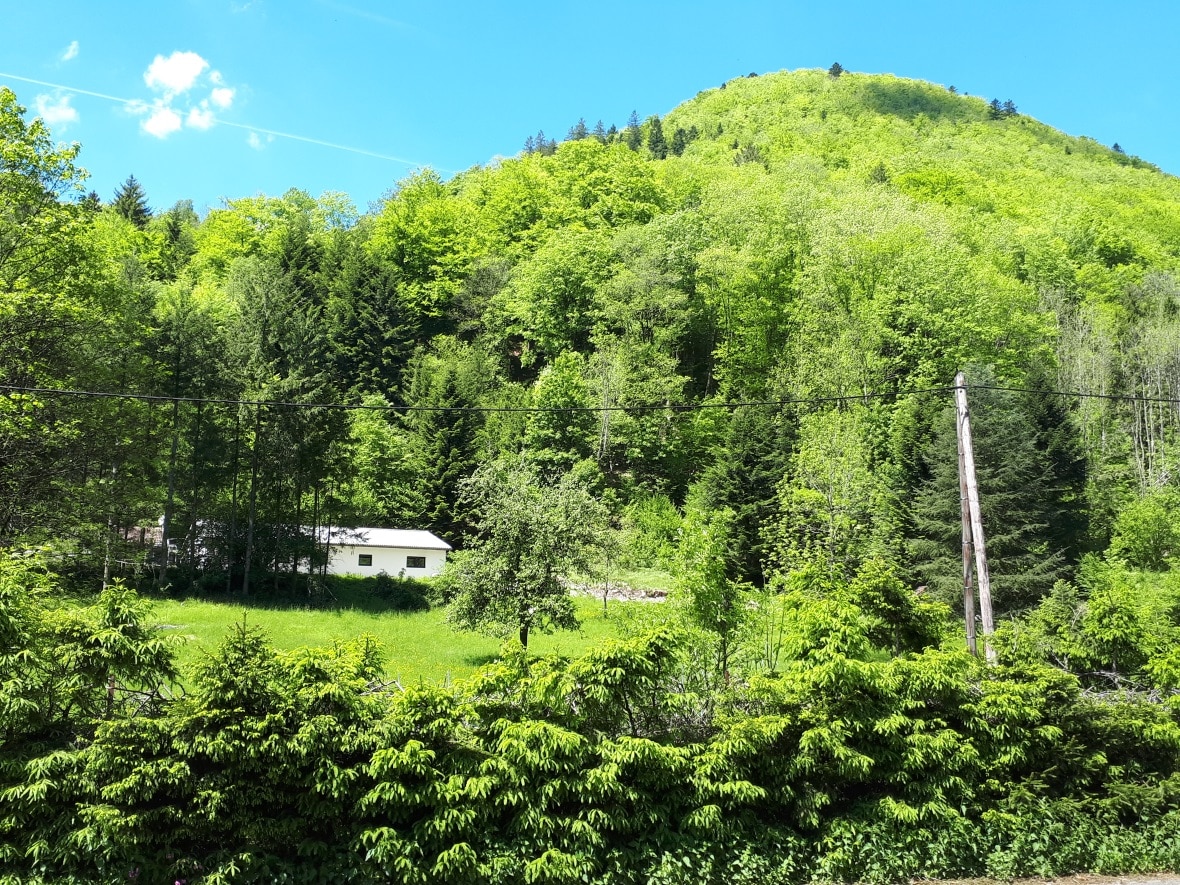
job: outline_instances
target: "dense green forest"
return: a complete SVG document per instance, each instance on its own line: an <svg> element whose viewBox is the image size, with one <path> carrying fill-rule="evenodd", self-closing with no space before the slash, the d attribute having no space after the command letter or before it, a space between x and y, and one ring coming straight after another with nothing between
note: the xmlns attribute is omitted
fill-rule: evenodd
<svg viewBox="0 0 1180 885"><path fill-rule="evenodd" d="M664 567L678 574L677 630L651 623L582 662L533 662L516 653L474 685L386 696L370 691L380 666L369 645L278 658L245 627L202 671L193 698L146 716L111 719L116 675L148 693L173 675L164 646L141 629L142 611L118 584L67 624L47 606L58 580L13 559L0 585L0 671L20 658L4 637L27 637L50 677L0 697L25 719L1 733L33 768L0 767L0 871L35 853L50 876L57 839L94 847L98 872L183 869L260 878L315 862L326 877L446 881L793 881L1174 866L1180 789L1180 653L1180 181L1119 149L1063 134L1003 104L922 82L831 69L738 78L619 131L577 123L561 143L530 135L521 154L444 179L428 169L402 180L363 214L340 194L240 197L200 218L189 203L151 208L149 184L130 179L110 199L88 192L78 146L64 146L0 89L0 544L39 555L72 586L128 583L251 595L316 587L317 525L427 527L460 548L463 569L491 562L489 515L509 509L471 491L499 471L514 488L562 488L611 528L598 550L622 567ZM951 611L961 604L960 516L952 378L967 373L1001 660L991 670L953 649ZM233 778L264 780L265 821L250 797L231 797ZM20 817L57 801L78 801L80 819ZM60 687L55 656L102 680ZM96 738L74 718L106 719L85 759L53 755ZM35 708L47 685L67 698L57 720ZM242 823L254 854L225 849L225 831ZM169 843L184 807L209 813ZM229 766L226 747L251 744L259 754ZM327 743L341 749L324 768L308 760ZM75 793L46 799L50 773ZM323 799L299 798L270 769ZM331 853L334 831L352 854Z"/></svg>
<svg viewBox="0 0 1180 885"><path fill-rule="evenodd" d="M687 505L736 511L737 576L758 584L816 557L847 575L869 556L885 556L917 583L944 590L956 580L948 384L960 368L978 385L1021 389L975 391L986 506L994 508L997 599L1004 609L1023 609L1072 571L1083 553L1107 548L1121 513L1147 496L1169 507L1177 470L1179 183L1140 160L941 87L884 76L800 72L739 79L611 136L573 127L569 138L444 180L428 170L400 182L364 215L339 194L242 197L199 218L187 203L153 211L134 178L107 203L86 191L75 148L61 147L6 94L3 229L3 536L6 543L51 544L88 566L126 571L162 514L176 567L215 586L241 587L247 575L295 570L312 541L299 528L329 523L428 527L461 548L471 528L457 485L480 464L520 454L543 470L578 470L622 523L641 528ZM82 397L38 392L61 389L144 394L157 400ZM1115 399L1061 397L1022 390L1078 391Z"/></svg>

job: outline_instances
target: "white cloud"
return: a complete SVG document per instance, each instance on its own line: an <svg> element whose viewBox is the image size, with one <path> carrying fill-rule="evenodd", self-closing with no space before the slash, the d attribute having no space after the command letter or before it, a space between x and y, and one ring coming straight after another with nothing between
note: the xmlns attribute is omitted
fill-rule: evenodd
<svg viewBox="0 0 1180 885"><path fill-rule="evenodd" d="M126 102L128 112L145 118L140 124L143 131L162 139L182 128L208 130L217 123L216 111L229 109L235 100L237 89L227 85L221 71L211 68L209 62L197 53L190 51L174 51L169 56L157 55L144 73L144 81L158 96L150 102L138 99ZM198 101L199 92L193 92L198 87L209 90L207 95ZM259 141L257 146L261 148L263 143Z"/></svg>
<svg viewBox="0 0 1180 885"><path fill-rule="evenodd" d="M79 120L78 110L70 106L72 96L68 95L51 96L47 94L36 95L34 103L37 114L50 126L56 126L62 129Z"/></svg>
<svg viewBox="0 0 1180 885"><path fill-rule="evenodd" d="M186 123L188 127L204 130L211 128L216 121L213 112L205 106L192 108L187 115Z"/></svg>
<svg viewBox="0 0 1180 885"><path fill-rule="evenodd" d="M236 92L233 88L221 86L213 89L210 95L210 99L218 108L226 109L230 107L233 101Z"/></svg>
<svg viewBox="0 0 1180 885"><path fill-rule="evenodd" d="M209 67L209 63L197 53L189 51L174 51L169 57L157 55L143 76L146 83L153 90L162 91L168 98L190 90L204 70Z"/></svg>
<svg viewBox="0 0 1180 885"><path fill-rule="evenodd" d="M247 140L247 144L252 148L259 151L263 150L266 146L274 141L274 134L268 133L264 139L255 131L250 131Z"/></svg>
<svg viewBox="0 0 1180 885"><path fill-rule="evenodd" d="M182 122L180 115L167 105L158 105L153 109L149 118L141 123L142 129L149 134L162 139L181 128Z"/></svg>
<svg viewBox="0 0 1180 885"><path fill-rule="evenodd" d="M67 62L72 60L78 56L80 47L78 41L74 39L64 51L60 58L61 62Z"/></svg>

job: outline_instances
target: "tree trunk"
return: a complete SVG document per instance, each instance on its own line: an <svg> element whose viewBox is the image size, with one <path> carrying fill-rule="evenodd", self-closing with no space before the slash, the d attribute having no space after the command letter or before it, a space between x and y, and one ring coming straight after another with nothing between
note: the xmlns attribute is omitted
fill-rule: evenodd
<svg viewBox="0 0 1180 885"><path fill-rule="evenodd" d="M261 425L259 407L255 405L255 429L251 455L251 478L250 485L246 553L244 566L243 587L243 595L248 596L250 592L250 577L254 548L254 538L257 496L258 462L258 453Z"/></svg>
<svg viewBox="0 0 1180 885"><path fill-rule="evenodd" d="M178 425L179 399L174 397L172 415L172 435L167 484L167 493L162 530L162 565L161 578L165 578L169 564L169 547L174 496L175 490L175 472L178 449Z"/></svg>

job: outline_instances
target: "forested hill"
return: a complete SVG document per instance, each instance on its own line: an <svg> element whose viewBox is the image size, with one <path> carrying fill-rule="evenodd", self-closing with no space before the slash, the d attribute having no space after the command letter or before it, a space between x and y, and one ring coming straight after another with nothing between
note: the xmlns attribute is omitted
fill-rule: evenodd
<svg viewBox="0 0 1180 885"><path fill-rule="evenodd" d="M13 392L2 415L5 454L0 526L7 538L61 543L84 559L133 561L137 531L164 515L180 563L215 583L250 572L295 569L304 539L297 527L326 522L431 528L460 545L470 526L458 485L480 462L521 454L544 472L575 471L610 505L635 563L658 560L686 507L735 511L734 574L758 582L811 561L849 575L873 556L950 598L958 567L958 493L947 387L958 369L968 369L998 598L1011 610L1032 603L1088 551L1126 542L1119 520L1149 504L1173 515L1180 391L1180 181L1117 149L1060 133L1004 104L893 76L802 71L736 79L617 133L577 124L563 143L530 138L523 154L443 180L428 170L400 182L383 203L361 216L338 194L242 198L199 219L185 203L154 213L134 180L108 204L84 193L70 150L55 149L40 123L26 123L11 93L1 94L6 152L0 214L0 370L8 386L150 393L160 402ZM1106 399L1027 393L1027 389L1101 393ZM321 403L367 404L366 411L310 408Z"/></svg>

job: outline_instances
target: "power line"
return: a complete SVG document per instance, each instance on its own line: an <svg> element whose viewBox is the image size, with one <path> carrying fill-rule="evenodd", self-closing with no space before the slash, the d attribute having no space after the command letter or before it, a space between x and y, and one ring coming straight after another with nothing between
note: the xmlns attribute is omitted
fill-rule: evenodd
<svg viewBox="0 0 1180 885"><path fill-rule="evenodd" d="M1176 396L1142 396L1130 393L1090 393L1086 391L1056 391L1048 387L1006 387L1002 385L973 385L968 381L968 391L1006 391L1010 393L1030 393L1046 396L1062 396L1062 398L1070 398L1086 400L1114 400L1122 402L1161 402L1168 405L1180 406L1180 398Z"/></svg>
<svg viewBox="0 0 1180 885"><path fill-rule="evenodd" d="M418 406L389 404L339 403L334 402L314 403L273 400L255 400L154 395L140 393L28 387L13 385L0 385L0 391L35 396L60 396L143 401L151 403L186 403L265 408L283 408L358 411L411 412L524 413L582 413L660 411L684 412L711 409L728 409L850 402L901 397L911 395L952 392L952 386L820 397L803 397L772 400L683 403L649 403L620 406L527 407L523 406Z"/></svg>
<svg viewBox="0 0 1180 885"><path fill-rule="evenodd" d="M184 403L243 407L410 413L414 412L469 413L561 413L646 412L657 411L688 412L712 409L779 408L795 405L816 405L887 399L918 395L950 393L955 390L953 385L892 391L813 397L797 397L769 400L707 401L695 403L644 403L628 405L547 407L543 406L427 406L326 402L306 402L156 395L144 393L32 387L15 385L0 385L0 390L9 394L125 400L167 404ZM1142 396L1127 394L1104 394L1081 391L1062 391L1045 388L1027 388L990 384L967 385L969 389L997 391L1068 398L1180 405L1179 398Z"/></svg>

